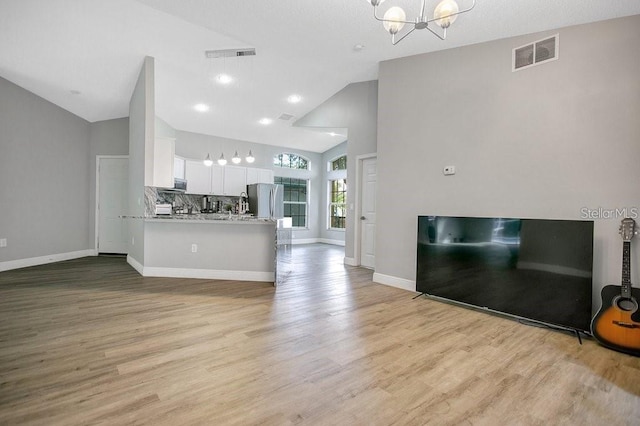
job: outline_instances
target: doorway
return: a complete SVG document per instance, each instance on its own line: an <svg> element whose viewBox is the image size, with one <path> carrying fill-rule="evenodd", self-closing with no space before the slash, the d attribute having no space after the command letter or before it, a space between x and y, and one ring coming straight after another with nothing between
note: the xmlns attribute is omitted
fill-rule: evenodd
<svg viewBox="0 0 640 426"><path fill-rule="evenodd" d="M96 195L96 247L98 254L128 254L128 223L120 216L128 214L128 197L129 185L128 156L97 156Z"/></svg>
<svg viewBox="0 0 640 426"><path fill-rule="evenodd" d="M360 188L359 203L360 207L359 211L360 215L358 218L360 231L358 240L359 246L359 262L361 266L373 269L375 268L375 249L376 227L376 198L377 176L377 156L368 156L365 158L359 158L358 163L360 171Z"/></svg>

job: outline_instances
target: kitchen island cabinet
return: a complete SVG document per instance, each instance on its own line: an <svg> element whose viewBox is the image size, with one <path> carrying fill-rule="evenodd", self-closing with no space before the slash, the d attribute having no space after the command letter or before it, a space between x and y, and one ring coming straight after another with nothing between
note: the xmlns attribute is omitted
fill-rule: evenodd
<svg viewBox="0 0 640 426"><path fill-rule="evenodd" d="M144 260L143 264L129 257L128 262L144 276L191 278L272 282L276 282L276 222L268 219L233 217L222 217L218 215L186 215L162 218L158 217L144 218Z"/></svg>

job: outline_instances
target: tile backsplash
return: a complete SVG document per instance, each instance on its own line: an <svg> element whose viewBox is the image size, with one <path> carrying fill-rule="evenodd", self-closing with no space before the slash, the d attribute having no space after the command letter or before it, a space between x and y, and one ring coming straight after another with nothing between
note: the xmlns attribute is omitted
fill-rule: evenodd
<svg viewBox="0 0 640 426"><path fill-rule="evenodd" d="M195 213L200 212L202 205L202 200L203 196L194 194L188 194L170 191L165 191L159 188L147 186L145 189L145 212L146 216L155 216L155 204L171 204L175 207L184 207L185 213L190 207ZM214 195L210 197L212 201L218 201L218 204L223 212L226 211L224 206L230 206L234 208L240 197L216 196Z"/></svg>

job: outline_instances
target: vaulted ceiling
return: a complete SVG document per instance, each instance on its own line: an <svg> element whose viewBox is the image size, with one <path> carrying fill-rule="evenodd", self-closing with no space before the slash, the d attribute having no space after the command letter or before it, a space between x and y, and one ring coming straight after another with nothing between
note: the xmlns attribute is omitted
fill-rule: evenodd
<svg viewBox="0 0 640 426"><path fill-rule="evenodd" d="M91 122L127 116L129 101L144 55L156 58L156 114L177 129L322 153L345 139L325 132L291 126L294 122L350 83L376 79L379 61L513 36L640 13L640 0L478 0L475 9L459 18L451 28L446 41L440 41L426 31L417 31L396 46L392 46L388 34L373 17L373 9L367 0L108 0L0 0L0 75L75 114ZM205 50L245 48L256 48L256 56L220 59L206 59ZM403 6L411 20L419 12L420 0L387 0L380 9L395 5ZM222 73L230 74L234 80L228 85L219 84L215 77ZM286 100L292 93L302 96L300 103L292 104ZM195 111L194 106L201 103L210 107L206 112ZM427 0L427 9L433 10L438 0ZM274 121L266 126L257 122L263 117ZM291 120L277 119L283 114L293 115ZM459 0L461 6L470 0Z"/></svg>

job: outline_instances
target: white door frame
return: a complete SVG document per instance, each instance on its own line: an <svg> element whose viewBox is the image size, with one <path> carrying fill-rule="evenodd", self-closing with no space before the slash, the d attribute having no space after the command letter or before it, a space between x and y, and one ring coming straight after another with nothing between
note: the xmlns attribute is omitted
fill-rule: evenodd
<svg viewBox="0 0 640 426"><path fill-rule="evenodd" d="M355 199L354 236L354 257L349 264L353 266L360 266L361 262L361 227L362 229L360 217L362 216L362 178L361 174L363 169L363 162L368 159L375 158L377 159L377 153L371 153L369 154L364 154L356 156L356 190Z"/></svg>
<svg viewBox="0 0 640 426"><path fill-rule="evenodd" d="M129 155L96 155L96 166L95 170L96 176L95 199L95 203L94 210L95 210L94 221L95 228L94 233L94 251L97 256L98 253L98 248L99 226L99 212L98 208L99 204L99 190L100 180L99 176L100 164L101 159L129 159Z"/></svg>

